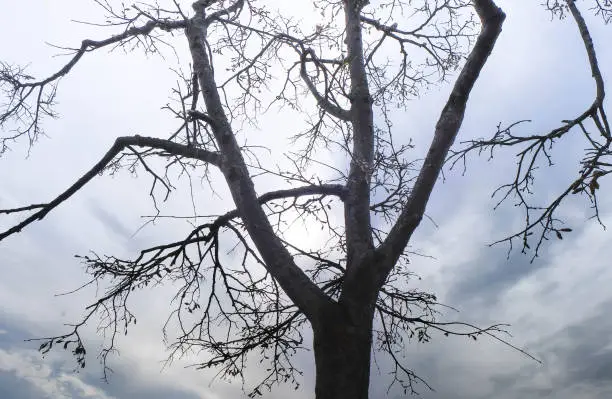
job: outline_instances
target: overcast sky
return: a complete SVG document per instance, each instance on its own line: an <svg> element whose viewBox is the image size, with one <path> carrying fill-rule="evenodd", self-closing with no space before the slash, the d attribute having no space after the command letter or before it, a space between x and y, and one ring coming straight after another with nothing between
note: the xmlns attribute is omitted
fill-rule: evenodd
<svg viewBox="0 0 612 399"><path fill-rule="evenodd" d="M530 264L530 257L514 252L506 260L506 246L490 248L485 245L520 225L523 215L510 206L494 213L490 194L511 172L513 158L501 156L496 162L472 159L465 176L450 171L444 184L440 183L427 210L439 227L425 221L413 238L412 246L436 259L413 258L413 269L423 277L418 287L436 292L442 301L462 311L447 318L486 324L498 322L511 323L512 343L543 360L542 366L494 341L436 337L430 344L412 344L407 351L408 364L437 390L431 393L423 389L423 398L612 398L612 302L609 234L592 220L586 202L569 202L561 212L575 230L561 241L547 243L540 258ZM111 361L115 371L108 385L100 382L101 370L94 358L83 372L72 374L73 361L60 352L41 359L34 344L22 340L62 332L62 323L75 322L94 293L89 291L67 297L53 296L79 286L86 278L81 265L72 256L92 250L127 256L145 245L184 235L185 225L161 224L133 235L143 221L140 217L153 211L148 195L149 181L125 175L98 178L42 221L0 244L0 398L175 398L180 399L241 397L241 386L217 380L210 385L214 372L185 369L180 361L161 371L165 354L160 330L167 313L168 290L141 293L136 300L139 324L120 343L121 356ZM46 120L47 135L28 153L26 143L18 143L0 159L0 209L45 201L58 194L102 156L116 136L134 134L164 136L174 123L158 109L166 103L175 77L160 58L118 53L102 53L85 58L61 84L57 120ZM497 124L532 118L524 133L557 127L560 121L578 115L592 100L594 88L577 28L569 21L553 21L537 0L497 0L508 14L504 31L472 95L459 139L491 135ZM0 0L0 44L2 61L31 65L30 73L39 76L53 72L66 58L52 58L58 51L47 44L76 45L84 37L99 38L111 32L70 22L95 18L98 9L90 1ZM396 114L395 129L403 137L413 137L422 156L449 87L442 85L409 104L407 113ZM544 175L539 195L545 198L575 178L581 142L569 140L556 153L557 166ZM612 46L606 46L611 29L588 17L605 78L612 79ZM313 397L313 355L306 351L296 361L305 369L303 388L296 392L280 386L266 397ZM372 398L384 397L389 381L387 374L372 368ZM600 197L603 223L612 224L612 192L604 183ZM210 214L227 209L203 185L200 196ZM258 132L266 141L282 147L275 138L282 133L267 130ZM275 127L292 125L285 115L268 115ZM168 205L169 210L181 210L190 202L175 196ZM100 339L90 330L89 341L94 349ZM0 219L1 230L17 219Z"/></svg>

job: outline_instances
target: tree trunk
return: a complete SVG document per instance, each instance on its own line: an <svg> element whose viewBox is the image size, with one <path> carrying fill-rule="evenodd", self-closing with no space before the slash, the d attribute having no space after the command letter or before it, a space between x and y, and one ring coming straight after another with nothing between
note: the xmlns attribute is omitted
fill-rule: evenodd
<svg viewBox="0 0 612 399"><path fill-rule="evenodd" d="M337 305L334 310L321 319L319 325L314 329L314 349L316 368L316 382L315 393L316 399L368 399L372 337L371 329L372 323L372 317L363 317L360 322L355 323L354 317L350 317L341 305Z"/></svg>

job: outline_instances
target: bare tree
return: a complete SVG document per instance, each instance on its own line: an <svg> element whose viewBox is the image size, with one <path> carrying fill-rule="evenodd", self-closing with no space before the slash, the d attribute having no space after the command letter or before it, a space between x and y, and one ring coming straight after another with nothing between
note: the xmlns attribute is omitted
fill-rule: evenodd
<svg viewBox="0 0 612 399"><path fill-rule="evenodd" d="M7 134L1 137L1 151L16 140L25 139L32 145L42 133L42 119L56 116L53 108L59 82L90 52L118 48L156 53L173 37L184 34L191 58L180 87L172 91L179 101L165 108L179 121L176 130L164 137L120 136L106 154L71 186L49 202L2 210L0 214L23 214L25 219L0 234L0 241L41 219L102 172L143 168L154 180L150 194L157 205L160 187L165 197L173 191L172 171L206 177L213 168L221 172L236 208L212 217L197 216L200 222L183 239L144 249L132 259L98 255L81 256L93 283L103 283L108 289L86 308L85 317L65 334L42 339L40 350L46 352L60 345L72 351L83 368L87 354L80 330L97 315L110 337L100 355L106 371L107 356L115 350L116 336L137 320L129 307L132 291L145 286L180 281L168 320L178 324L180 332L169 344L172 358L194 349L208 353L198 367L219 367L225 377L243 378L247 360L254 357L269 363L268 372L250 393L254 396L277 383L298 383L299 373L291 357L304 346L302 330L307 324L313 329L317 398L367 398L372 350L388 354L394 366L393 382L410 392L420 380L399 355L410 338L428 342L432 330L474 338L484 334L511 345L497 334L504 332L503 324L483 328L459 322L443 322L436 296L409 288L408 243L423 218L430 195L446 161L464 161L469 153L522 145L515 180L500 188L504 199L517 199L526 211L526 227L501 241L521 239L524 251L536 236L535 256L548 235L569 232L554 215L567 195L584 193L592 202L597 216L596 190L602 177L609 173L612 135L604 107L604 83L588 27L574 0L547 1L544 5L557 17L573 17L585 46L597 90L593 104L558 128L544 134L518 134L521 123L498 129L491 139L470 141L461 149L450 151L462 123L470 94L502 30L505 15L493 0L314 0L321 19L311 31L301 28L298 22L255 0L197 0L188 12L175 0L168 5L152 4L115 8L107 0L95 0L106 12L107 21L120 32L104 40L84 40L61 70L40 81L30 76L22 67L1 63L0 84L6 98L0 117ZM304 113L308 128L293 137L300 149L291 154L292 167L274 168L238 141L237 132L245 122L256 123L258 115L274 106L287 106ZM403 105L428 85L455 75L455 83L438 119L426 157L422 162L407 159L411 144L394 140L391 108ZM582 134L589 146L576 180L549 205L532 205L529 197L540 158L549 161L553 143L565 135ZM328 238L325 245L313 249L287 239L285 225L297 220L320 225ZM325 165L334 172L325 178L304 172L311 164L323 164L321 153L345 154L346 169ZM253 176L266 176L286 186L258 195ZM229 264L221 252L232 236L242 254L242 262ZM612 3L606 0L591 1L594 12L608 22L612 15ZM343 216L341 224L333 216L338 208ZM221 182L210 179L211 190Z"/></svg>

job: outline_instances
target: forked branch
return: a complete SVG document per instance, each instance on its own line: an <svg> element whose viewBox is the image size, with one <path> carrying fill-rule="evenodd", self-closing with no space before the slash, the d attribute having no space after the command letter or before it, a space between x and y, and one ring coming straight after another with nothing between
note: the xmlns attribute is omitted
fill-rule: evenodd
<svg viewBox="0 0 612 399"><path fill-rule="evenodd" d="M77 192L96 176L100 174L110 164L113 159L125 149L131 146L140 147L146 147L163 151L169 155L189 158L199 160L208 164L220 166L220 159L219 154L205 150L172 142L168 140L150 137L137 136L126 136L117 138L114 144L100 160L88 171L66 190L50 202L41 204L35 204L24 207L0 210L0 214L18 213L33 210L37 211L19 223L0 234L0 241L13 234L20 232L23 228L36 221L44 218L48 213L61 204Z"/></svg>
<svg viewBox="0 0 612 399"><path fill-rule="evenodd" d="M21 130L17 129L13 136L0 138L0 155L7 147L7 141L13 141L23 135L27 135L31 145L38 137L41 132L40 125L40 118L45 115L54 116L53 106L57 90L57 82L71 71L86 53L98 50L106 47L123 45L130 40L141 36L148 37L156 29L171 31L185 27L186 23L184 20L154 19L140 26L132 26L121 33L102 40L83 39L79 48L73 50L74 54L66 64L56 72L42 80L36 80L31 76L27 75L22 68L16 67L3 62L0 65L0 88L9 100L1 106L5 109L0 110L0 127L6 126L9 121L25 122L25 128Z"/></svg>

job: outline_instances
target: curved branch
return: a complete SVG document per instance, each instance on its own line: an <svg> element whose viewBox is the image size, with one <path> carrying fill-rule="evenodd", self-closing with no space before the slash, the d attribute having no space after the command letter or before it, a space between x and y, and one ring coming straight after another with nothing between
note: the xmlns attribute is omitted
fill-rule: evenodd
<svg viewBox="0 0 612 399"><path fill-rule="evenodd" d="M588 55L589 62L593 77L596 83L597 92L596 101L601 103L605 95L605 91L603 77L600 70L592 38L590 34L586 23L583 17L577 7L574 0L567 0L567 4L578 27L586 50Z"/></svg>
<svg viewBox="0 0 612 399"><path fill-rule="evenodd" d="M43 115L56 116L52 108L56 94L58 81L69 73L85 54L112 45L121 45L133 38L140 36L149 36L154 29L170 31L186 27L186 20L153 19L141 26L133 26L121 33L102 40L95 40L87 39L82 41L80 47L74 50L73 56L61 69L44 79L36 81L33 77L25 74L23 68L15 67L3 62L0 63L0 86L6 93L9 99L8 103L2 105L2 110L0 114L0 126L4 125L12 119L27 125L24 130L16 130L17 133L10 137L0 138L0 154L7 148L7 142L15 140L24 135L29 135L30 146L42 132L39 125ZM33 106L29 104L31 98L35 102ZM27 115L26 122L21 116ZM4 88L5 84L8 88Z"/></svg>
<svg viewBox="0 0 612 399"><path fill-rule="evenodd" d="M592 204L593 216L601 223L597 193L601 178L612 173L609 163L604 161L612 154L612 138L609 122L604 108L605 90L604 82L589 29L580 11L573 0L564 1L577 26L588 57L589 64L596 88L593 101L580 115L571 119L563 120L561 125L545 134L517 135L512 130L523 121L516 122L503 129L499 125L492 138L487 140L481 139L467 141L465 148L452 153L447 160L451 162L451 168L461 159L465 165L466 155L470 152L489 152L489 159L493 158L495 148L518 146L526 146L517 152L517 168L512 181L499 187L494 191L493 196L500 194L501 198L494 208L510 198L516 198L515 206L521 206L524 210L525 220L524 227L519 231L491 243L493 245L505 242L509 244L508 255L513 248L514 239L522 240L522 252L533 251L532 262L538 255L542 245L551 233L559 239L564 238L562 233L571 232L571 228L565 227L562 220L556 218L557 212L564 200L572 194L584 194ZM552 152L555 142L572 133L584 136L587 143L584 156L580 163L581 167L575 180L567 184L553 200L544 205L530 203L528 197L534 193L535 172L541 160L552 167ZM549 8L552 12L561 13L562 9ZM594 126L588 126L586 122L592 122ZM534 234L534 230L539 230L538 234Z"/></svg>
<svg viewBox="0 0 612 399"><path fill-rule="evenodd" d="M69 73L84 54L110 45L119 43L129 38L136 36L144 36L150 34L154 29L158 28L169 31L186 27L186 21L182 20L171 21L161 20L152 20L140 27L133 27L120 34L114 35L106 39L96 41L96 40L87 39L83 40L80 47L72 58L67 64L54 74L43 80L35 82L21 84L20 87L34 87L41 86L58 79Z"/></svg>
<svg viewBox="0 0 612 399"><path fill-rule="evenodd" d="M218 20L224 17L230 16L231 14L238 15L244 6L244 0L238 0L229 6L221 9L209 15L206 19L206 23L209 24L214 20ZM217 0L197 0L193 5L193 9L197 12L205 12L205 9Z"/></svg>
<svg viewBox="0 0 612 399"><path fill-rule="evenodd" d="M332 103L327 97L320 94L315 85L308 75L306 68L307 56L308 54L317 65L317 58L311 49L302 52L300 61L301 65L300 70L300 75L311 93L315 98L319 106L326 112L335 117L344 121L350 121L350 112L337 105Z"/></svg>
<svg viewBox="0 0 612 399"><path fill-rule="evenodd" d="M35 221L43 219L48 213L73 195L83 187L97 175L102 172L105 168L121 151L130 146L145 147L162 150L176 156L181 156L202 161L216 166L220 166L220 159L218 154L213 152L176 143L163 139L136 135L134 136L126 136L117 138L113 145L94 167L87 172L65 191L48 203L32 205L18 208L4 210L0 210L0 214L16 213L30 210L39 209L39 210L18 224L0 234L0 241L13 234L20 232L22 229Z"/></svg>
<svg viewBox="0 0 612 399"><path fill-rule="evenodd" d="M600 70L592 38L588 29L586 22L577 7L574 0L567 0L567 4L578 27L587 53L593 78L596 84L596 98L594 104L594 108L600 112L603 125L603 129L601 129L609 140L612 138L612 132L603 106L603 102L605 97L605 89L603 76ZM594 114L594 119L597 123L598 120Z"/></svg>

